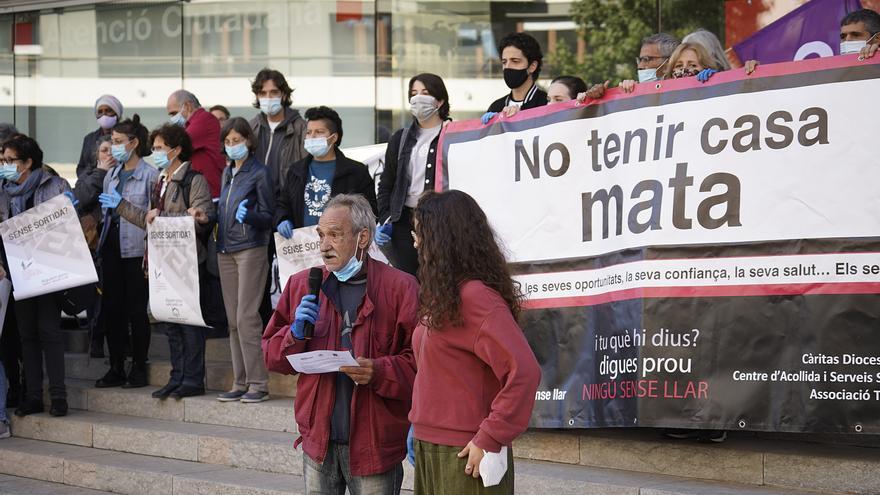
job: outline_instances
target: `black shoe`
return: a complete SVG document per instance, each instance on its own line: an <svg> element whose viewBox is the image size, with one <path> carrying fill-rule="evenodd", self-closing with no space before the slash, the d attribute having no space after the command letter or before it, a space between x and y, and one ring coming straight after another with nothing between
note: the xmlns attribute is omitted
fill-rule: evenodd
<svg viewBox="0 0 880 495"><path fill-rule="evenodd" d="M104 376L96 381L95 388L101 388L118 387L123 385L126 383L126 379L124 369L124 361L120 360L111 360L110 368Z"/></svg>
<svg viewBox="0 0 880 495"><path fill-rule="evenodd" d="M203 387L197 387L185 385L182 385L178 388L169 396L178 400L187 397L200 396L205 394L205 391Z"/></svg>
<svg viewBox="0 0 880 495"><path fill-rule="evenodd" d="M66 416L68 411L68 404L66 399L52 399L49 414L56 417Z"/></svg>
<svg viewBox="0 0 880 495"><path fill-rule="evenodd" d="M727 436L727 431L723 430L701 430L697 439L698 442L703 443L722 443L726 440Z"/></svg>
<svg viewBox="0 0 880 495"><path fill-rule="evenodd" d="M44 412L44 407L42 401L36 400L27 400L19 406L15 411L15 415L19 417L23 417L31 414L40 413Z"/></svg>
<svg viewBox="0 0 880 495"><path fill-rule="evenodd" d="M148 386L148 377L145 363L133 363L125 384L121 388L139 388Z"/></svg>
<svg viewBox="0 0 880 495"><path fill-rule="evenodd" d="M163 400L176 391L180 386L176 384L168 383L163 387L155 391L151 394L153 398Z"/></svg>

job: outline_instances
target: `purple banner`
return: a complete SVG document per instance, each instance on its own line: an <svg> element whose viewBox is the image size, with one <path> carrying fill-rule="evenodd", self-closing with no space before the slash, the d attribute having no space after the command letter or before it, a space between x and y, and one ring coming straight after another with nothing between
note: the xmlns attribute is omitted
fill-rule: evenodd
<svg viewBox="0 0 880 495"><path fill-rule="evenodd" d="M764 64L784 62L802 59L839 55L839 22L848 13L861 8L860 0L811 0L734 46L734 50L741 61L756 60Z"/></svg>

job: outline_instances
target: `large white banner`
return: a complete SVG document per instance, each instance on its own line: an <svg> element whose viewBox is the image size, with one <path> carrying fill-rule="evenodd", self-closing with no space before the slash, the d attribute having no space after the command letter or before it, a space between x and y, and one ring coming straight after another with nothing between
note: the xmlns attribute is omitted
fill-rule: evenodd
<svg viewBox="0 0 880 495"><path fill-rule="evenodd" d="M150 311L157 321L205 327L200 304L200 292L195 228L193 218L189 216L157 217L147 226Z"/></svg>
<svg viewBox="0 0 880 495"><path fill-rule="evenodd" d="M13 295L16 301L97 282L98 276L75 209L69 198L63 195L58 195L0 224L0 229L9 265L9 272L13 285Z"/></svg>
<svg viewBox="0 0 880 495"><path fill-rule="evenodd" d="M872 118L880 108L876 78L746 93L629 109L589 118L571 118L559 113L505 125L502 132L485 132L479 137L463 141L447 132L450 188L463 190L476 198L509 249L513 262L535 262L595 256L630 248L653 246L715 244L798 239L867 237L880 235L880 168L876 164L876 125Z"/></svg>
<svg viewBox="0 0 880 495"><path fill-rule="evenodd" d="M279 278L283 289L291 275L312 267L323 266L323 260L320 249L320 239L315 226L294 229L291 238L287 239L276 232L275 237L276 254L278 262ZM387 264L388 260L373 241L368 249L368 254L374 259Z"/></svg>

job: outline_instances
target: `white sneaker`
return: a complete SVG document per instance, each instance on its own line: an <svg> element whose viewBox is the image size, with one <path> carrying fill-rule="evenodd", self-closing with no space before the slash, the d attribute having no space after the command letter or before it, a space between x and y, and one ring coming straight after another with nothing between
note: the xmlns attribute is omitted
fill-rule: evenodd
<svg viewBox="0 0 880 495"><path fill-rule="evenodd" d="M10 438L11 434L9 425L5 422L0 421L0 439L6 438Z"/></svg>

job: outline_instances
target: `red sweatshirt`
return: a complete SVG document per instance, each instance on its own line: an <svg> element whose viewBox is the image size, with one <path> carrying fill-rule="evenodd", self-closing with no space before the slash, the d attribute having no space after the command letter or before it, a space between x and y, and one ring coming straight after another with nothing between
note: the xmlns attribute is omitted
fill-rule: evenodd
<svg viewBox="0 0 880 495"><path fill-rule="evenodd" d="M462 316L465 323L460 327L449 326L429 331L422 323L417 326L412 340L417 369L413 393L413 403L409 418L414 427L414 438L440 445L463 447L470 441L486 451L499 452L502 446L510 446L515 438L525 431L528 425L541 375L540 367L524 335L499 293L480 282L471 280L463 283L460 290Z"/></svg>
<svg viewBox="0 0 880 495"><path fill-rule="evenodd" d="M220 130L219 122L213 115L202 108L198 108L189 118L184 126L192 142L193 151L191 159L192 169L201 173L208 182L212 198L219 198L221 188L221 177L226 165L226 160L221 153Z"/></svg>

